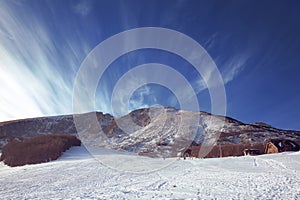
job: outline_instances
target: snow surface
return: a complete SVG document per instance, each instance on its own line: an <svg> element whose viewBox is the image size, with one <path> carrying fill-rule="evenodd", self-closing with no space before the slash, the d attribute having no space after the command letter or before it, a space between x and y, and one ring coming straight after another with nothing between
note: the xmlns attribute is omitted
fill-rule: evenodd
<svg viewBox="0 0 300 200"><path fill-rule="evenodd" d="M93 153L97 158L93 157L82 147L73 147L57 160L47 163L12 168L0 163L0 199L7 199L300 199L300 152L293 152L269 155L205 159L189 159L185 160L173 158L164 159L160 158L151 159L126 153L119 153L111 150L95 149ZM142 173L128 173L125 169L143 169L141 162L146 162L152 172ZM98 162L105 160L110 162ZM113 164L108 168L109 163Z"/></svg>

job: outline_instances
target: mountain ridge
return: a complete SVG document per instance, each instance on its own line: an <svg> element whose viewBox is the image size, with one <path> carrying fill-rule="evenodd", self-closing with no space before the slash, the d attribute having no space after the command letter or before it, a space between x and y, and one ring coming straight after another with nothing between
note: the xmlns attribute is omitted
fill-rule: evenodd
<svg viewBox="0 0 300 200"><path fill-rule="evenodd" d="M193 144L211 145L260 143L265 142L270 139L283 139L300 140L300 131L278 129L262 122L255 122L250 124L244 123L233 118L225 116L220 116L201 111L190 111L180 110L170 107L152 107L134 110L126 115L116 118L109 114L105 114L101 112L91 112L82 114L42 117L0 122L0 149L8 142L15 138L22 139L30 138L39 134L66 133L79 136L85 146L98 146L118 150L124 150L144 155L147 154L156 156L159 155L165 157L175 156L179 152ZM96 123L92 123L93 119L96 119ZM83 126L78 125L78 120Z"/></svg>

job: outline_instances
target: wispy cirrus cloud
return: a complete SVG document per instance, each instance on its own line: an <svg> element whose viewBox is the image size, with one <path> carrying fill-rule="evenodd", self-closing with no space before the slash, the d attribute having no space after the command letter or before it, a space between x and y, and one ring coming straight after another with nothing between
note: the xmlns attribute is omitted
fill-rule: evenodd
<svg viewBox="0 0 300 200"><path fill-rule="evenodd" d="M222 70L220 71L223 81L224 85L225 85L232 81L241 74L243 70L246 66L246 64L249 58L248 56L235 56L235 57L223 63ZM208 87L203 77L201 77L191 82L196 94L198 94L207 89L208 89ZM207 72L206 77L207 75L206 79L210 79L212 74Z"/></svg>
<svg viewBox="0 0 300 200"><path fill-rule="evenodd" d="M0 83L1 87L0 94L0 121L15 119L67 113L72 113L72 78L63 76L63 71L58 67L65 66L65 71L71 71L77 67L76 58L78 52L70 50L71 48L63 50L58 48L54 41L53 41L44 20L33 15L24 16L18 13L18 9L24 9L19 5L15 5L7 1L2 1L0 4ZM68 61L60 59L59 58L62 53L68 57ZM71 45L66 40L66 46Z"/></svg>
<svg viewBox="0 0 300 200"><path fill-rule="evenodd" d="M243 55L239 55L235 56L231 59L224 63L224 68L221 73L222 73L223 79L225 84L229 83L230 82L235 78L240 75L240 74L244 69L246 66L247 61L249 60L249 56Z"/></svg>
<svg viewBox="0 0 300 200"><path fill-rule="evenodd" d="M242 52L232 56L227 58L220 56L216 57L214 61L216 63L222 77L224 84L225 85L233 80L240 75L246 66L247 62L248 61L250 57L247 53L242 53ZM203 80L208 80L213 77L211 76L213 75L212 71L207 70L207 74L201 74L205 76L206 77L202 77L195 80L192 83L196 92L196 93L200 93L205 90L207 89L207 85L205 81ZM208 49L206 50L213 49L214 49L214 45L215 45L219 42L220 44L223 40L219 38L222 36L218 33L213 33L207 40L204 44L204 46ZM206 64L209 65L209 63Z"/></svg>
<svg viewBox="0 0 300 200"><path fill-rule="evenodd" d="M129 102L129 111L133 111L131 110L142 108L149 107L150 105L145 102L145 98L150 95L151 95L151 88L149 86L145 85L145 86L138 88L133 95L130 101ZM156 102L151 102L151 103L155 103ZM155 101L155 99L153 100Z"/></svg>
<svg viewBox="0 0 300 200"><path fill-rule="evenodd" d="M92 8L92 2L86 0L82 0L77 2L75 2L77 3L72 6L73 13L74 12L82 16L87 16L90 12Z"/></svg>
<svg viewBox="0 0 300 200"><path fill-rule="evenodd" d="M63 27L64 24L58 24L62 27L60 30L56 24L60 19L53 10L50 5L48 13L44 14L44 11L34 12L32 8L21 4L15 4L8 1L0 1L0 83L1 87L0 94L0 121L10 120L11 119L70 113L73 113L72 102L73 82L80 64L84 58L92 49L89 45L88 39L78 30L77 21L72 18L67 27ZM120 109L122 112L142 107L147 107L156 103L155 96L148 98L153 92L149 86L144 86L136 90L129 102L124 102L120 101ZM225 63L221 70L225 84L229 82L239 75L243 68L244 58L240 58L240 60L233 59ZM110 83L105 83L101 91L95 95L97 99L96 109L108 113L112 113L111 104L111 90ZM80 16L87 16L92 9L90 1L77 1L71 9ZM206 84L203 79L189 80L196 93L199 93L207 88ZM177 88L173 90L188 100L189 95L194 95L186 88ZM169 77L169 73L161 78L161 69L155 76L151 70L145 76L146 78L159 77L163 80ZM206 80L211 80L213 76L213 72L209 70L205 70L203 75ZM213 46L219 35L215 34L207 43L208 46ZM178 101L172 95L168 103L172 105L178 104ZM181 85L172 79L166 81L172 85ZM131 45L133 41L125 41L123 45ZM133 76L131 80L139 83L140 80L135 80ZM121 96L129 96L125 93L121 93ZM132 59L129 59L127 64L130 65ZM198 56L192 52L191 57ZM145 63L141 59L138 63ZM129 23L129 19L124 23ZM72 26L73 22L77 26ZM127 84L132 84L127 81Z"/></svg>

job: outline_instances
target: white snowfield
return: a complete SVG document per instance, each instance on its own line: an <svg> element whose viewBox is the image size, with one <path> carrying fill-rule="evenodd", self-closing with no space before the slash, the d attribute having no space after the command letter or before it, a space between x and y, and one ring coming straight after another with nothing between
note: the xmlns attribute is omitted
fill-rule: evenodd
<svg viewBox="0 0 300 200"><path fill-rule="evenodd" d="M99 159L105 160L105 164L111 163L115 169L106 166L93 157L82 147L73 147L57 160L48 163L11 168L0 162L0 199L300 199L300 152L292 152L270 155L205 159L195 159L179 160L175 158L165 159L160 158L152 159L117 153L106 150L99 150ZM157 170L145 173L133 173L124 171L148 169ZM148 168L139 165L142 161L147 163ZM162 165L167 167L159 169Z"/></svg>

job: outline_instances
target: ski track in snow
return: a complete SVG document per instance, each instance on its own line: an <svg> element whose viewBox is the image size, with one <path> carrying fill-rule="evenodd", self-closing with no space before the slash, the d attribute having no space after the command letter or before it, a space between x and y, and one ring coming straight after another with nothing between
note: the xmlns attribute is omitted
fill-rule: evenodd
<svg viewBox="0 0 300 200"><path fill-rule="evenodd" d="M176 160L169 166L160 170L154 172L144 173L131 173L114 170L103 165L94 158L89 155L83 147L74 147L67 151L59 160L46 163L12 168L0 163L0 199L300 199L300 152L276 154L272 155L221 158ZM111 154L112 160L115 154ZM166 162L162 158L160 162ZM133 161L133 165L139 164Z"/></svg>

